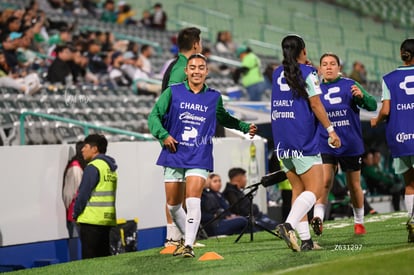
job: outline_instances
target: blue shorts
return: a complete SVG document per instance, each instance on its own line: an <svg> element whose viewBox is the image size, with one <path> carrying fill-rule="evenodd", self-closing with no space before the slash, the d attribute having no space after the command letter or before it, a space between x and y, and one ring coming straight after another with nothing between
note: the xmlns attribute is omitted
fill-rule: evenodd
<svg viewBox="0 0 414 275"><path fill-rule="evenodd" d="M178 168L164 167L164 181L167 182L185 182L186 177L189 176L198 176L203 178L206 179L209 173L209 171L205 169L193 168Z"/></svg>

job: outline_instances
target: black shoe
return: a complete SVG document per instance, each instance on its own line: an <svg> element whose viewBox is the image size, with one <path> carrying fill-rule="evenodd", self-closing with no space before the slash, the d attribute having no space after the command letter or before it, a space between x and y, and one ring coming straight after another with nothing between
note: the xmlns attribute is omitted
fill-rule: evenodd
<svg viewBox="0 0 414 275"><path fill-rule="evenodd" d="M408 233L408 241L409 243L413 243L414 241L414 221L410 218L406 225L406 226Z"/></svg>
<svg viewBox="0 0 414 275"><path fill-rule="evenodd" d="M284 224L279 224L276 228L276 234L282 238L286 243L290 249L291 249L295 252L299 252L300 250L300 248L297 242L296 234L295 232L289 223L282 223Z"/></svg>
<svg viewBox="0 0 414 275"><path fill-rule="evenodd" d="M318 244L311 239L307 240L302 240L301 248L301 252L302 251L319 250L322 249Z"/></svg>

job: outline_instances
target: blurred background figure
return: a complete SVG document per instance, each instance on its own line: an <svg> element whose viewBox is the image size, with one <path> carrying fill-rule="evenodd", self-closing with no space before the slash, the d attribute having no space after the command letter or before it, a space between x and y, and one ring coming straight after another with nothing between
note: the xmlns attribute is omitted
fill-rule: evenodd
<svg viewBox="0 0 414 275"><path fill-rule="evenodd" d="M228 203L220 192L222 185L221 177L217 174L211 173L208 177L205 188L204 188L201 199L201 209L202 213L201 222L201 226L212 221L210 220L217 219L203 228L209 236L226 235L239 234L246 226L248 222L247 218L236 214L230 209Z"/></svg>
<svg viewBox="0 0 414 275"><path fill-rule="evenodd" d="M365 65L359 61L355 61L353 64L353 68L349 76L349 77L362 85L365 86L367 85L367 72L365 68Z"/></svg>
<svg viewBox="0 0 414 275"><path fill-rule="evenodd" d="M162 4L160 3L156 3L153 7L153 12L150 18L151 18L151 27L154 29L162 30L166 30L167 18L168 20L167 14L163 9Z"/></svg>

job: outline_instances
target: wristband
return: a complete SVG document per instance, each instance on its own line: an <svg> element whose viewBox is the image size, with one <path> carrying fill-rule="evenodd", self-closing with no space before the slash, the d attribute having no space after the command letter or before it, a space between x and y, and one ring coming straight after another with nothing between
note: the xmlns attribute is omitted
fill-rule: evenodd
<svg viewBox="0 0 414 275"><path fill-rule="evenodd" d="M331 124L330 126L326 128L327 132L330 133L334 132L334 128Z"/></svg>

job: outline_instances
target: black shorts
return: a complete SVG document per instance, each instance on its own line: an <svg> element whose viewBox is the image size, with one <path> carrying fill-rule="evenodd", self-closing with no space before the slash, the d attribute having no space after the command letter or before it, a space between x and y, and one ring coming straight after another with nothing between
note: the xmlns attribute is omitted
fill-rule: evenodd
<svg viewBox="0 0 414 275"><path fill-rule="evenodd" d="M338 162L343 172L348 172L357 171L361 170L362 158L362 156L356 156L336 157L335 156L328 154L321 154L323 164L329 164L338 165Z"/></svg>

